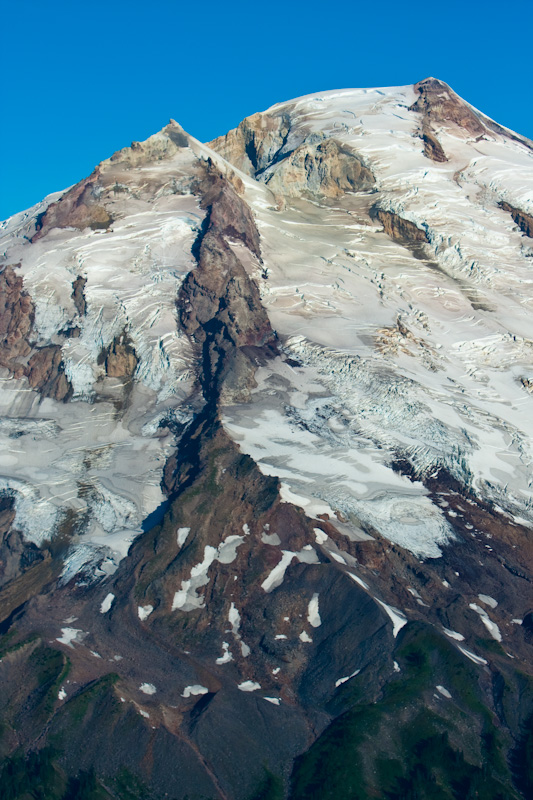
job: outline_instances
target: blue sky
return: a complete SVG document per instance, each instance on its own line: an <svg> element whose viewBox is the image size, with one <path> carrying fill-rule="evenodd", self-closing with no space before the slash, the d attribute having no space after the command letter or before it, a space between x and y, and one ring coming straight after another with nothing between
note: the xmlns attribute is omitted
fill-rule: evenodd
<svg viewBox="0 0 533 800"><path fill-rule="evenodd" d="M64 188L89 174L97 163L133 140L141 140L163 127L172 116L197 138L207 141L235 126L243 117L282 100L327 89L408 84L432 75L446 81L464 98L501 123L533 139L533 105L527 88L531 77L530 2L509 3L469 0L437 3L365 2L242 2L180 2L173 0L54 1L18 0L3 11L0 147L0 220L33 204L49 193Z"/></svg>

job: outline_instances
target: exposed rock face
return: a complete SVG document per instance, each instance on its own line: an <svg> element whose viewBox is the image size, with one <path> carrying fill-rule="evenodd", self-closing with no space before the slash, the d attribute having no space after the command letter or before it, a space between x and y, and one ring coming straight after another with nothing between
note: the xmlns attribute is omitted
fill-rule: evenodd
<svg viewBox="0 0 533 800"><path fill-rule="evenodd" d="M64 367L62 359L61 346L55 345L34 349L30 343L34 316L34 308L30 296L24 291L22 278L16 275L12 267L6 267L0 274L0 365L8 368L17 378L28 377L30 386L40 392L42 396L52 397L58 400L67 400L71 394L71 387L64 373Z"/></svg>
<svg viewBox="0 0 533 800"><path fill-rule="evenodd" d="M132 379L137 367L138 361L133 345L126 331L123 331L119 336L115 337L107 349L100 354L100 360L105 364L106 376L111 377Z"/></svg>
<svg viewBox="0 0 533 800"><path fill-rule="evenodd" d="M503 201L498 204L503 210L511 214L514 221L525 235L533 239L533 216L527 214L504 201Z"/></svg>
<svg viewBox="0 0 533 800"><path fill-rule="evenodd" d="M30 386L40 392L43 397L51 397L59 401L65 401L69 399L72 393L72 388L64 372L61 345L51 345L46 347L38 348L29 359L27 373Z"/></svg>
<svg viewBox="0 0 533 800"><path fill-rule="evenodd" d="M72 285L73 290L72 293L72 297L77 311L80 316L84 316L86 314L87 306L84 291L85 286L88 279L82 276L78 276Z"/></svg>
<svg viewBox="0 0 533 800"><path fill-rule="evenodd" d="M0 365L6 367L16 374L20 375L24 373L24 366L17 360L26 358L31 353L31 347L27 339L31 331L34 315L34 310L30 296L23 290L23 279L15 273L13 267L7 265L0 273Z"/></svg>
<svg viewBox="0 0 533 800"><path fill-rule="evenodd" d="M258 113L243 120L236 129L210 142L210 147L232 164L247 174L254 176L263 171L275 161L286 143L290 128L289 117L285 113L278 116Z"/></svg>
<svg viewBox="0 0 533 800"><path fill-rule="evenodd" d="M414 89L420 94L417 100L412 106L410 110L420 112L423 116L425 125L431 129L452 122L470 136L481 136L487 133L494 133L508 137L531 149L531 142L524 137L517 135L501 126L480 112L474 109L464 101L443 81L430 77L414 85Z"/></svg>
<svg viewBox="0 0 533 800"><path fill-rule="evenodd" d="M427 157L438 163L442 163L448 160L441 145L436 136L427 125L424 129L421 137L424 143L424 152Z"/></svg>
<svg viewBox="0 0 533 800"><path fill-rule="evenodd" d="M448 85L441 81L433 78L428 78L414 85L414 90L420 94L417 101L411 106L411 110L421 113L429 126L439 126L446 123L452 122L472 136L482 135L486 131L486 127L473 111Z"/></svg>
<svg viewBox="0 0 533 800"><path fill-rule="evenodd" d="M25 542L20 531L13 529L13 522L15 517L14 504L14 498L5 494L0 494L0 587L16 579L24 572L36 564L40 563L44 557L42 550L30 543Z"/></svg>
<svg viewBox="0 0 533 800"><path fill-rule="evenodd" d="M371 210L371 217L378 220L382 224L385 231L390 237L403 244L408 243L412 244L428 242L427 233L421 229L414 223L392 212L384 210L380 208L373 207Z"/></svg>
<svg viewBox="0 0 533 800"><path fill-rule="evenodd" d="M357 154L333 139L329 139L319 144L304 144L297 148L279 163L274 171L265 171L264 180L274 192L291 196L312 195L335 199L348 192L355 192L371 189L376 181L371 172L361 161Z"/></svg>
<svg viewBox="0 0 533 800"><path fill-rule="evenodd" d="M103 205L98 202L101 190L99 170L95 170L88 178L72 188L55 203L51 204L36 223L36 233L33 238L35 241L44 236L53 228L77 228L81 230L85 228L100 229L107 229L113 220Z"/></svg>

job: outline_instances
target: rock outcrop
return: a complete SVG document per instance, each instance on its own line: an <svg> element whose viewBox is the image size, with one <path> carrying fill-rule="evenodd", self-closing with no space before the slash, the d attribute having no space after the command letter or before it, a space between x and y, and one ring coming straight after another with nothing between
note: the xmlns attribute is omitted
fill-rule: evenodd
<svg viewBox="0 0 533 800"><path fill-rule="evenodd" d="M526 213L504 201L501 201L498 206L510 214L513 220L523 233L530 238L533 238L533 216Z"/></svg>

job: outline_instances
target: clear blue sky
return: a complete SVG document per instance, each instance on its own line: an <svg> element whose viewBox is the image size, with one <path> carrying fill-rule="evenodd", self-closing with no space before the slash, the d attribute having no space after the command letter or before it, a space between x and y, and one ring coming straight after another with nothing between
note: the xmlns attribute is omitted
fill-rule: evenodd
<svg viewBox="0 0 533 800"><path fill-rule="evenodd" d="M161 129L172 116L197 138L207 141L235 126L243 117L281 101L319 90L408 84L432 75L448 82L461 96L499 122L533 139L533 108L529 88L531 81L531 4L473 0L414 3L385 0L315 2L219 0L206 2L95 0L14 0L3 7L1 40L0 219L32 205L47 194L77 182L114 151Z"/></svg>

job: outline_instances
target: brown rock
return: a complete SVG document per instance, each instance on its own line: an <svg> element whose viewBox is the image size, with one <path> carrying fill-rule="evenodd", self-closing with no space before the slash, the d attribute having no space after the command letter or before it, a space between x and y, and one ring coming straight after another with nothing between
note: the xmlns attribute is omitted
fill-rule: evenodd
<svg viewBox="0 0 533 800"><path fill-rule="evenodd" d="M32 327L34 316L34 308L30 297L23 289L23 280L21 276L17 276L12 266L7 266L0 274L0 365L8 368L14 372L23 370L22 366L16 363L16 359L28 357L31 349L27 339Z"/></svg>
<svg viewBox="0 0 533 800"><path fill-rule="evenodd" d="M73 290L71 295L77 311L80 316L85 316L87 307L84 291L85 286L88 279L81 276L78 276L72 285Z"/></svg>
<svg viewBox="0 0 533 800"><path fill-rule="evenodd" d="M278 116L269 114L257 113L242 121L237 128L209 143L209 146L237 168L253 177L273 163L286 142L290 127L289 117L285 114Z"/></svg>
<svg viewBox="0 0 533 800"><path fill-rule="evenodd" d="M371 189L375 183L374 175L362 162L356 152L332 139L328 139L318 144L304 143L279 163L274 171L268 175L266 182L274 192L294 196L306 195L336 198L347 192L354 192Z"/></svg>
<svg viewBox="0 0 533 800"><path fill-rule="evenodd" d="M127 378L131 378L135 372L137 367L138 361L133 345L126 332L124 331L120 335L115 338L101 358L105 359L105 366L107 377Z"/></svg>
<svg viewBox="0 0 533 800"><path fill-rule="evenodd" d="M50 397L59 401L67 401L72 396L72 387L65 375L61 345L51 345L37 349L28 362L28 379L31 387L41 393L43 397Z"/></svg>
<svg viewBox="0 0 533 800"><path fill-rule="evenodd" d="M533 216L529 215L504 201L501 201L498 206L503 210L511 214L512 218L524 234L533 239Z"/></svg>
<svg viewBox="0 0 533 800"><path fill-rule="evenodd" d="M436 136L427 125L425 127L421 136L424 143L424 153L426 157L438 163L442 163L448 161L442 146Z"/></svg>
<svg viewBox="0 0 533 800"><path fill-rule="evenodd" d="M373 207L370 212L372 219L377 219L383 226L386 233L393 239L403 244L410 244L415 243L428 242L429 240L425 231L419 228L412 222L403 218L395 213L378 208Z"/></svg>
<svg viewBox="0 0 533 800"><path fill-rule="evenodd" d="M35 234L31 241L36 241L54 228L76 228L82 230L86 228L99 229L107 229L112 221L110 214L98 201L100 189L99 183L100 173L98 167L90 176L73 187L62 196L56 203L52 203L37 221Z"/></svg>

